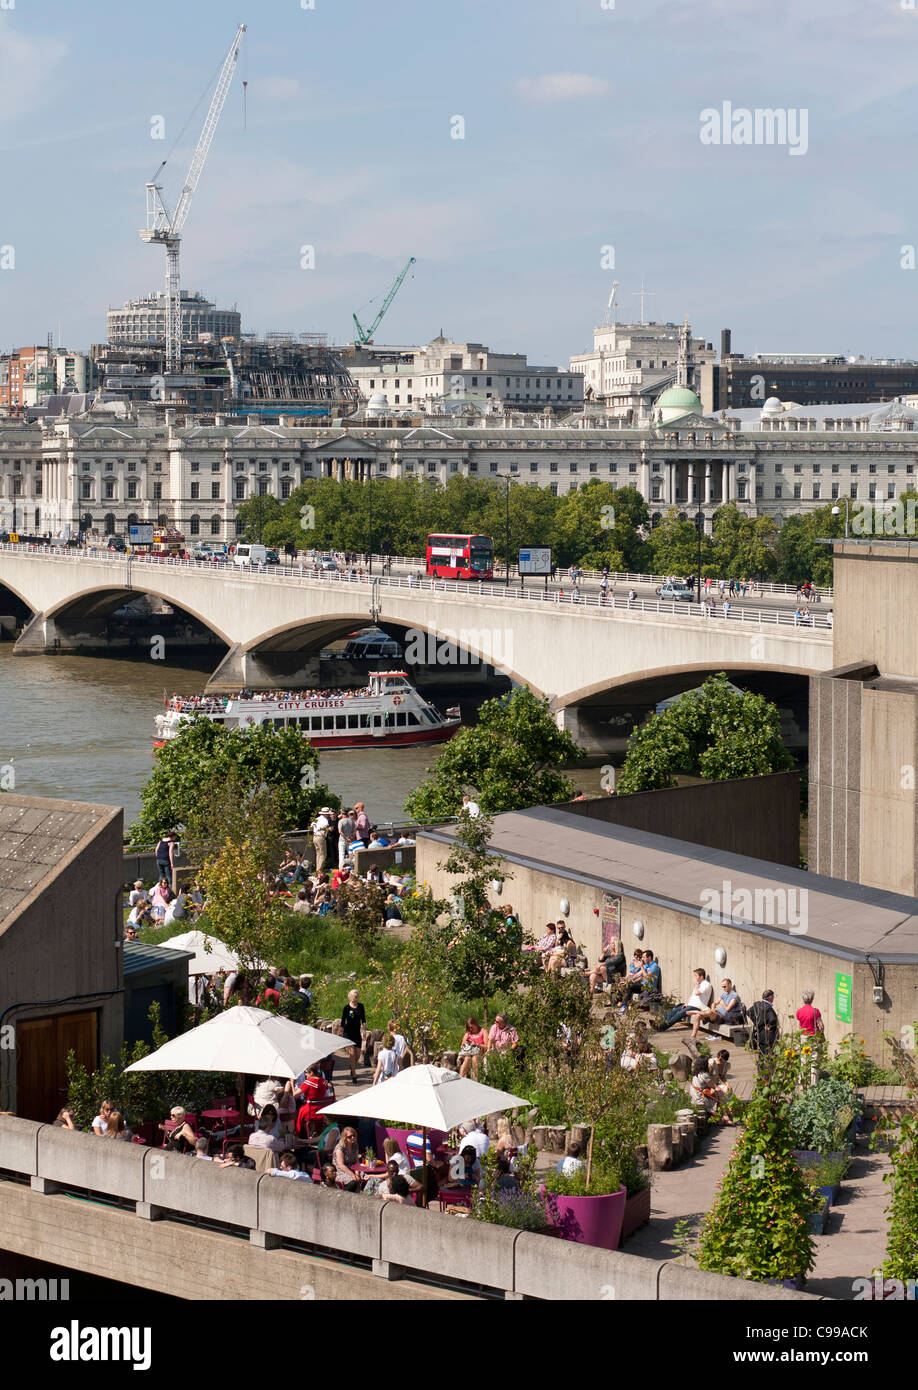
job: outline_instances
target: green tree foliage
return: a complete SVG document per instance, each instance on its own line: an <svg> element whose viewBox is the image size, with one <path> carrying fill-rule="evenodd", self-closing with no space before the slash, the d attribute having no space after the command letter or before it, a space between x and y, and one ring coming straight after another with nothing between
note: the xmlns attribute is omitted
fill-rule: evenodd
<svg viewBox="0 0 918 1390"><path fill-rule="evenodd" d="M445 819L460 813L463 793L474 787L481 809L489 815L536 805L547 805L570 799L576 789L560 769L581 754L568 732L557 729L546 700L540 700L526 687L515 688L508 695L483 702L476 726L461 729L447 744L433 766L426 771L431 775L406 799L406 813L419 820Z"/></svg>
<svg viewBox="0 0 918 1390"><path fill-rule="evenodd" d="M697 1256L700 1269L758 1281L795 1279L806 1274L813 1265L813 1247L806 1220L815 1201L793 1156L793 1142L787 1117L787 1088L783 1071L785 1059L779 1055L760 1074L752 1100L744 1111L743 1126L703 1229Z"/></svg>
<svg viewBox="0 0 918 1390"><path fill-rule="evenodd" d="M445 948L439 954L450 989L462 999L471 1003L480 1002L484 1021L488 1022L489 1004L494 995L510 989L535 975L540 966L538 959L523 953L523 930L517 919L510 919L490 905L491 882L509 877L500 860L487 849L493 824L483 815L475 818L463 815L460 819L455 842L442 866L455 880L456 908L452 919L443 929Z"/></svg>
<svg viewBox="0 0 918 1390"><path fill-rule="evenodd" d="M560 566L568 566L576 561L585 567L599 569L606 566L612 571L632 571L646 560L647 549L638 530L649 522L646 504L635 488L620 489L594 478L583 487L569 491L557 500L551 537L552 555Z"/></svg>
<svg viewBox="0 0 918 1390"><path fill-rule="evenodd" d="M780 738L780 718L777 708L760 695L734 690L723 672L708 678L698 690L687 692L666 710L653 716L629 738L627 754L616 788L618 793L630 793L674 786L677 773L692 774L711 780L757 776L793 768L793 761Z"/></svg>
<svg viewBox="0 0 918 1390"><path fill-rule="evenodd" d="M680 521L676 508L670 508L650 533L649 542L651 572L664 575L679 575L696 574L698 569L698 529L693 520ZM701 539L701 565L703 574L711 571L714 566L714 552L711 539L704 534Z"/></svg>
<svg viewBox="0 0 918 1390"><path fill-rule="evenodd" d="M729 579L771 578L777 567L774 545L779 529L770 516L752 517L742 513L732 501L716 512L713 525L713 538L718 577Z"/></svg>
<svg viewBox="0 0 918 1390"><path fill-rule="evenodd" d="M800 515L793 515L787 518L778 533L775 544L777 567L777 581L796 585L807 580L821 586L831 585L833 565L831 546L820 544L821 540L844 537L845 527L845 502L841 501L839 517L833 516L831 505Z"/></svg>
<svg viewBox="0 0 918 1390"><path fill-rule="evenodd" d="M167 827L189 825L201 811L206 790L232 780L238 792L267 785L276 792L284 830L305 827L322 804L337 806L339 802L318 779L319 756L311 744L293 729L277 730L259 725L233 731L205 718L191 720L178 735L157 752L154 768L141 793L141 813L128 830L133 844L154 843Z"/></svg>

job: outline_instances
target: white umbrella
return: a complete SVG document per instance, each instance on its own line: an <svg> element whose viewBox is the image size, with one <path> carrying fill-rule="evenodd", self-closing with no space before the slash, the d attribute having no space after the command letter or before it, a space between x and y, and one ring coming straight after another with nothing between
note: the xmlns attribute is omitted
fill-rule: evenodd
<svg viewBox="0 0 918 1390"><path fill-rule="evenodd" d="M169 1041L156 1051L129 1066L126 1071L211 1071L295 1078L306 1068L334 1052L350 1046L348 1040L293 1021L265 1010L251 1007L233 1006L206 1022Z"/></svg>
<svg viewBox="0 0 918 1390"><path fill-rule="evenodd" d="M194 957L188 962L188 975L213 974L222 971L239 970L239 959L225 943L199 930L193 930L170 938L161 944L164 949L187 950L194 952Z"/></svg>
<svg viewBox="0 0 918 1390"><path fill-rule="evenodd" d="M466 1121L516 1107L530 1106L530 1102L512 1094L482 1084L448 1069L426 1064L406 1068L394 1077L323 1108L322 1116L362 1117L404 1122L422 1127L423 1134L423 1165L425 1171L423 1201L426 1206L427 1129L448 1131Z"/></svg>

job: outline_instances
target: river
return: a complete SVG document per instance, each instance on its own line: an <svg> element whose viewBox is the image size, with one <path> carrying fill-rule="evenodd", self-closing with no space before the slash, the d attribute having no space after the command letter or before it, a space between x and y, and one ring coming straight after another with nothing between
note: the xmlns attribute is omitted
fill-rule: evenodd
<svg viewBox="0 0 918 1390"><path fill-rule="evenodd" d="M13 657L11 643L0 643L0 764L13 766L16 790L23 794L89 801L124 807L126 827L139 811L141 790L152 769L153 718L162 708L163 689L191 694L203 689L210 671L143 661L73 656ZM373 819L390 820L402 816L406 797L439 753L440 747L327 751L321 758L320 778L346 802L362 799ZM594 768L575 775L585 791L598 790L599 772ZM434 702L441 706L453 701L438 696ZM463 715L473 717L472 711L463 704Z"/></svg>

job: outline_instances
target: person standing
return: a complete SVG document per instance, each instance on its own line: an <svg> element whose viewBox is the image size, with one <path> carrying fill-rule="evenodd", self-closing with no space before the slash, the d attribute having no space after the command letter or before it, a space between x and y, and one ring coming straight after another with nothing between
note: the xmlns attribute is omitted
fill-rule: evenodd
<svg viewBox="0 0 918 1390"><path fill-rule="evenodd" d="M814 1007L814 990L805 990L802 995L802 1007L797 1011L796 1016L801 1032L813 1037L824 1032L824 1026L820 1011Z"/></svg>
<svg viewBox="0 0 918 1390"><path fill-rule="evenodd" d="M481 812L480 805L467 793L462 796L462 811L466 813L470 818L476 818L480 816Z"/></svg>
<svg viewBox="0 0 918 1390"><path fill-rule="evenodd" d="M368 845L370 837L370 823L365 808L364 802L358 800L355 804L354 812L357 836L361 839Z"/></svg>
<svg viewBox="0 0 918 1390"><path fill-rule="evenodd" d="M171 888L172 884L173 860L173 843L176 832L169 830L164 832L157 844L155 852L158 875L160 879L165 878Z"/></svg>
<svg viewBox="0 0 918 1390"><path fill-rule="evenodd" d="M343 1037L349 1042L349 1059L352 1082L357 1083L356 1068L362 1043L363 1030L366 1026L365 1008L359 1000L359 991L353 988L348 995L348 1003L343 1007L340 1023Z"/></svg>
<svg viewBox="0 0 918 1390"><path fill-rule="evenodd" d="M773 1005L774 991L767 988L763 993L762 998L751 1005L748 1014L752 1026L750 1044L752 1050L758 1053L760 1060L772 1050L777 1039L779 1019Z"/></svg>
<svg viewBox="0 0 918 1390"><path fill-rule="evenodd" d="M328 836L331 825L331 810L327 807L322 807L318 816L311 827L316 858L316 874L322 874L328 857Z"/></svg>
<svg viewBox="0 0 918 1390"><path fill-rule="evenodd" d="M347 810L343 816L339 817L337 826L338 836L338 864L339 870L343 868L345 859L351 842L356 838L356 824L353 810Z"/></svg>

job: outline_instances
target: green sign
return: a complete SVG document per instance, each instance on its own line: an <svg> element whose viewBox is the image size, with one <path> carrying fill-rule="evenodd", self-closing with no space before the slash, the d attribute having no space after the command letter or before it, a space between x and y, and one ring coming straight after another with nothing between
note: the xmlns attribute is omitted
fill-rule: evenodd
<svg viewBox="0 0 918 1390"><path fill-rule="evenodd" d="M841 973L836 973L835 996L835 1020L851 1024L852 1020L852 995L853 981L851 976Z"/></svg>

